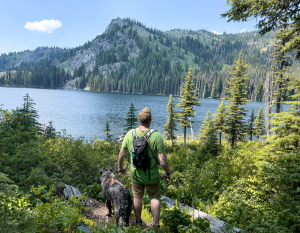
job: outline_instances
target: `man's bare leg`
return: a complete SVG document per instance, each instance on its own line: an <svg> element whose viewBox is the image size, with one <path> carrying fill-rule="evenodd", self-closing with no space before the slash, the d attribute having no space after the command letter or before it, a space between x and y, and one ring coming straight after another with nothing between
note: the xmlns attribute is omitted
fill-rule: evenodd
<svg viewBox="0 0 300 233"><path fill-rule="evenodd" d="M142 199L134 198L134 210L136 218L136 221L139 221L137 222L141 221L141 217L142 205Z"/></svg>
<svg viewBox="0 0 300 233"><path fill-rule="evenodd" d="M156 199L151 199L151 209L153 217L153 223L156 227L157 226L159 225L160 211L160 201Z"/></svg>

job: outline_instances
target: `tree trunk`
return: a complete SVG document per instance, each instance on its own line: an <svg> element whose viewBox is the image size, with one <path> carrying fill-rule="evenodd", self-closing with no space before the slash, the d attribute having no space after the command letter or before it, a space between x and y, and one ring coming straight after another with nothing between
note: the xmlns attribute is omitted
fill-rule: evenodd
<svg viewBox="0 0 300 233"><path fill-rule="evenodd" d="M220 137L219 142L221 146L221 143L222 131L220 131Z"/></svg>
<svg viewBox="0 0 300 233"><path fill-rule="evenodd" d="M190 116L189 119L189 121L191 130L191 134L192 140L193 142L193 128L190 120Z"/></svg>
<svg viewBox="0 0 300 233"><path fill-rule="evenodd" d="M183 145L185 148L186 142L186 127L184 127L184 141Z"/></svg>

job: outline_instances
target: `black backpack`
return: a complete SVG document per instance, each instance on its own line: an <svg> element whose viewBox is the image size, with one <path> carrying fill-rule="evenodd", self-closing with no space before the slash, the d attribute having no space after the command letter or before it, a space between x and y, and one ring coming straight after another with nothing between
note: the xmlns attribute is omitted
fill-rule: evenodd
<svg viewBox="0 0 300 233"><path fill-rule="evenodd" d="M134 150L135 156L133 159L133 165L138 168L142 168L145 172L146 175L146 169L149 168L149 181L150 179L150 173L151 159L148 157L147 152L147 147L149 146L147 141L151 134L157 130L150 129L144 136L145 137L140 138L137 136L136 131L135 129L132 129L133 143ZM153 154L154 159L155 158L157 163L159 164L159 163L155 155ZM151 146L150 148L152 152L153 153Z"/></svg>

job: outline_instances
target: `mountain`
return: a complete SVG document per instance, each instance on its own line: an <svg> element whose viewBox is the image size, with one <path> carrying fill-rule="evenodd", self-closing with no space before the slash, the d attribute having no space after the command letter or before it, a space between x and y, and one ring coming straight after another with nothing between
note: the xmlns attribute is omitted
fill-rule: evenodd
<svg viewBox="0 0 300 233"><path fill-rule="evenodd" d="M272 51L273 37L271 33L261 37L257 32L252 32L233 34L224 33L220 35L204 30L194 31L190 30L174 29L165 32L148 27L135 20L118 18L112 20L104 32L85 44L74 48L40 47L33 51L4 54L0 55L0 85L20 86L50 88L74 88L101 91L113 91L135 93L174 95L180 95L180 89L184 77L189 67L192 66L195 76L199 97L221 98L229 76L230 67L238 57L242 50L246 61L252 65L248 73L250 79L248 96L249 100L263 101L264 81L269 65L268 60ZM295 68L288 74L293 78L297 73Z"/></svg>

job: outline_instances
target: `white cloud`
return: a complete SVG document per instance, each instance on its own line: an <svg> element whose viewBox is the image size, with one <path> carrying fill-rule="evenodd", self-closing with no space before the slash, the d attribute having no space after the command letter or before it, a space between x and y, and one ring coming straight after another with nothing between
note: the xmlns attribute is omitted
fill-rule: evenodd
<svg viewBox="0 0 300 233"><path fill-rule="evenodd" d="M222 35L224 33L220 33L216 31L212 30L213 31L209 31L212 32L214 34L218 35Z"/></svg>
<svg viewBox="0 0 300 233"><path fill-rule="evenodd" d="M239 32L242 33L243 33L247 31L245 27L244 29Z"/></svg>
<svg viewBox="0 0 300 233"><path fill-rule="evenodd" d="M23 27L31 31L38 31L50 33L54 31L56 29L62 26L62 24L59 20L55 20L51 19L52 20L45 20L33 22L26 22L25 26Z"/></svg>

